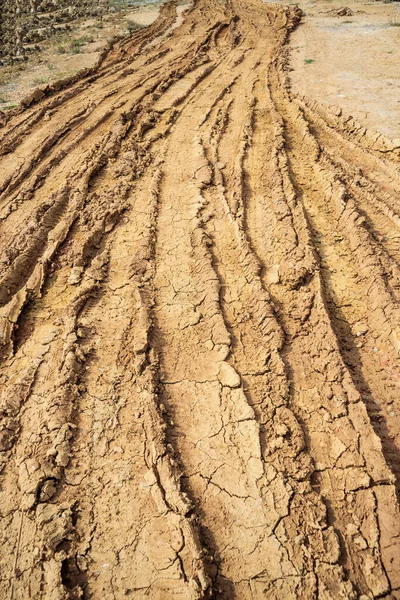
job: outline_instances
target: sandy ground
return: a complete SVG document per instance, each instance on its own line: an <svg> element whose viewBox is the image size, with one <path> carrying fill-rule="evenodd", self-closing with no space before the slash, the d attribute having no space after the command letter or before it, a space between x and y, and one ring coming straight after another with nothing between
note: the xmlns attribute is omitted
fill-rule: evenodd
<svg viewBox="0 0 400 600"><path fill-rule="evenodd" d="M29 106L1 116L0 143L0 597L12 600L204 599L367 600L400 598L400 395L400 148L390 140L290 89L289 34L300 24L299 10L254 0L201 0L180 20L173 4L166 4L155 22L114 47L94 71L30 98Z"/></svg>
<svg viewBox="0 0 400 600"><path fill-rule="evenodd" d="M302 24L291 36L291 66L293 70L290 76L294 91L329 105L340 106L347 115L352 115L366 126L372 128L389 137L400 139L400 3L367 2L363 0L354 2L330 1L306 1L299 4L306 14ZM334 13L345 6L354 14L337 17Z"/></svg>

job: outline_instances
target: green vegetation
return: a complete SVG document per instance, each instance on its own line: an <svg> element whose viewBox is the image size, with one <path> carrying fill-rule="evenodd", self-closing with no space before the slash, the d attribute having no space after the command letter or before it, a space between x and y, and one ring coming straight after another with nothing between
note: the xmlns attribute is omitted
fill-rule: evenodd
<svg viewBox="0 0 400 600"><path fill-rule="evenodd" d="M69 49L70 53L74 54L78 54L81 52L82 48L86 43L90 43L94 41L94 37L90 35L87 34L79 38L77 38L71 41L69 45Z"/></svg>
<svg viewBox="0 0 400 600"><path fill-rule="evenodd" d="M114 8L116 10L121 10L128 7L128 0L108 0L107 4L110 8Z"/></svg>
<svg viewBox="0 0 400 600"><path fill-rule="evenodd" d="M142 26L138 23L132 20L128 20L127 24L128 30L131 33L138 30L142 28Z"/></svg>
<svg viewBox="0 0 400 600"><path fill-rule="evenodd" d="M81 51L81 49L84 44L85 43L80 40L82 39L75 39L71 41L69 45L69 49L70 53L75 54L79 54Z"/></svg>
<svg viewBox="0 0 400 600"><path fill-rule="evenodd" d="M306 64L311 64L315 62L315 60L313 59L305 59L304 62Z"/></svg>
<svg viewBox="0 0 400 600"><path fill-rule="evenodd" d="M36 85L40 85L43 84L48 83L49 79L49 77L38 77L33 79L33 83Z"/></svg>
<svg viewBox="0 0 400 600"><path fill-rule="evenodd" d="M93 36L89 34L86 34L76 40L78 41L82 44L87 43L91 43L95 41L94 37Z"/></svg>

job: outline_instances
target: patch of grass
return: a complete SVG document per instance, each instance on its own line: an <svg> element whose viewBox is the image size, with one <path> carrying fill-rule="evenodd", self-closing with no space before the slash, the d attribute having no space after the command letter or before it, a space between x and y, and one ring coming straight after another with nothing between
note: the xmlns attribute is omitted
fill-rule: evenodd
<svg viewBox="0 0 400 600"><path fill-rule="evenodd" d="M10 110L17 107L17 104L9 104L8 106L4 107L3 111L4 110Z"/></svg>
<svg viewBox="0 0 400 600"><path fill-rule="evenodd" d="M315 60L313 59L305 59L304 62L306 64L311 64L315 62Z"/></svg>
<svg viewBox="0 0 400 600"><path fill-rule="evenodd" d="M82 48L86 43L90 43L94 41L94 37L90 35L87 34L79 38L76 38L71 41L69 45L69 51L73 54L78 54L81 52Z"/></svg>
<svg viewBox="0 0 400 600"><path fill-rule="evenodd" d="M107 5L109 7L114 9L115 10L121 10L128 7L128 0L108 0Z"/></svg>
<svg viewBox="0 0 400 600"><path fill-rule="evenodd" d="M47 77L38 77L33 79L33 83L36 85L39 85L47 83L49 80L49 78Z"/></svg>
<svg viewBox="0 0 400 600"><path fill-rule="evenodd" d="M128 31L131 33L136 31L142 28L142 26L138 23L132 20L128 20L127 23Z"/></svg>
<svg viewBox="0 0 400 600"><path fill-rule="evenodd" d="M79 37L77 41L78 41L82 44L87 43L91 43L95 41L95 39L92 35L88 34L84 34L80 39Z"/></svg>
<svg viewBox="0 0 400 600"><path fill-rule="evenodd" d="M84 43L79 39L75 39L71 41L69 45L69 49L70 53L75 54L79 54Z"/></svg>
<svg viewBox="0 0 400 600"><path fill-rule="evenodd" d="M60 44L58 44L56 50L57 54L65 54L67 51L67 49L63 46Z"/></svg>
<svg viewBox="0 0 400 600"><path fill-rule="evenodd" d="M70 46L71 48L75 47L79 47L83 45L85 43L79 38L75 38L77 39L73 39L70 43Z"/></svg>

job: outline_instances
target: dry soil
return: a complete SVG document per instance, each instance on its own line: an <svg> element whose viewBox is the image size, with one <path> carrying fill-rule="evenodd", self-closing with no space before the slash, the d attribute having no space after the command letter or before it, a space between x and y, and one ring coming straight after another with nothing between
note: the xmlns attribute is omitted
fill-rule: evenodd
<svg viewBox="0 0 400 600"><path fill-rule="evenodd" d="M391 138L400 138L400 3L362 0L302 0L300 5L305 13L301 26L294 31L290 38L291 54L290 66L292 70L290 76L293 91L313 98L325 104L340 106L347 115L352 115L365 126L374 129Z"/></svg>
<svg viewBox="0 0 400 600"><path fill-rule="evenodd" d="M175 5L167 3L156 22L113 48L92 71L25 99L24 107L4 116L0 133L1 511L0 597L9 600L144 599L347 599L400 598L399 442L400 156L399 145L289 89L287 74L287 40L300 18L299 10L252 0L199 0L177 28Z"/></svg>

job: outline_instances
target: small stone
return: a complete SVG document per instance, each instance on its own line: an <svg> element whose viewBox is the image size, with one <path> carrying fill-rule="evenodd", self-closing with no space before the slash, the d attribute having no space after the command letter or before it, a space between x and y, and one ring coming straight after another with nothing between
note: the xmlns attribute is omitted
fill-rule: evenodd
<svg viewBox="0 0 400 600"><path fill-rule="evenodd" d="M368 332L368 328L367 325L360 323L358 323L355 328L356 330L356 336L359 337L364 335Z"/></svg>
<svg viewBox="0 0 400 600"><path fill-rule="evenodd" d="M358 528L354 523L350 523L346 526L347 534L348 535L357 535L358 533Z"/></svg>
<svg viewBox="0 0 400 600"><path fill-rule="evenodd" d="M283 423L278 423L278 424L276 427L276 432L278 435L283 436L287 434L288 430L287 426Z"/></svg>
<svg viewBox="0 0 400 600"><path fill-rule="evenodd" d="M267 283L272 284L278 284L280 281L279 269L279 265L275 263L269 270L266 275L266 277Z"/></svg>
<svg viewBox="0 0 400 600"><path fill-rule="evenodd" d="M230 351L230 347L226 344L216 344L214 348L217 354L217 359L223 361L229 356Z"/></svg>
<svg viewBox="0 0 400 600"><path fill-rule="evenodd" d="M80 283L81 277L83 272L83 268L81 267L72 267L70 276L68 280L68 283L72 285L76 285Z"/></svg>
<svg viewBox="0 0 400 600"><path fill-rule="evenodd" d="M218 376L219 381L223 385L231 388L235 388L239 387L241 382L240 377L233 367L226 362L222 362L220 368Z"/></svg>
<svg viewBox="0 0 400 600"><path fill-rule="evenodd" d="M51 498L55 494L57 489L56 485L57 483L55 479L47 479L42 485L39 491L39 501L41 502L45 502Z"/></svg>

